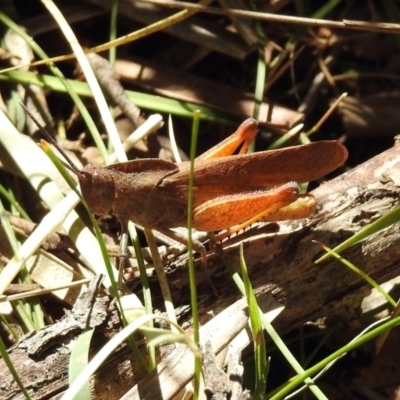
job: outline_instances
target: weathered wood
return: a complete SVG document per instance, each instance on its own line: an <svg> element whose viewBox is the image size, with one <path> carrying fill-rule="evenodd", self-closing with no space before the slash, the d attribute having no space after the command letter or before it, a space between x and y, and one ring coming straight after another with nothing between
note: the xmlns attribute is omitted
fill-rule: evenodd
<svg viewBox="0 0 400 400"><path fill-rule="evenodd" d="M286 307L273 324L282 332L288 331L320 316L328 316L348 322L358 316L360 303L370 289L362 279L349 271L337 261L331 259L317 266L313 262L324 253L311 240L319 240L332 248L367 224L385 214L398 205L400 196L400 149L394 147L354 169L322 185L313 192L319 204L316 214L308 221L282 223L278 233L265 233L267 229L274 230L276 225L265 225L252 231L252 235L244 239L244 252L249 274L261 308L273 297ZM399 224L395 224L344 252L343 255L380 283L399 275L400 270ZM30 386L34 399L49 398L67 388L66 376L68 357L66 348L55 348L53 352L47 352L42 360L32 360L18 346L10 353L18 370L26 373L23 377ZM216 298L200 268L197 275L199 304L202 324L211 319L210 311L217 314L241 297L219 257L214 256L209 259L207 271L220 295ZM140 377L128 351L124 351L113 358L92 381L92 389L98 399L103 392L108 399L120 397L129 387L133 387ZM168 277L176 306L181 306L180 323L189 322L190 316L185 305L189 304L189 291L185 257L181 257L174 265L170 265ZM1 362L0 367L1 399L23 399L15 386L10 386L11 379L6 367ZM239 270L238 253L238 243L223 252L235 269ZM147 378L139 387L152 387L151 378Z"/></svg>
<svg viewBox="0 0 400 400"><path fill-rule="evenodd" d="M244 253L251 280L259 301L270 295L286 306L285 310L277 319L277 326L283 333L319 316L331 316L346 321L356 317L360 311L359 306L363 298L370 290L366 282L343 266L340 262L332 259L318 265L313 264L323 253L313 240L321 242L332 248L336 246L366 225L384 215L399 204L400 192L400 147L394 147L335 179L322 185L313 192L317 199L319 206L316 213L308 221L281 223L279 233L254 235L244 240ZM399 224L395 224L344 252L344 256L380 283L399 275L400 269ZM208 272L221 295L212 304L213 311L217 313L235 300L238 296L221 263L215 258L208 268ZM239 271L238 246L236 245L224 252L235 268ZM199 302L204 305L203 314L209 306L207 296L199 287ZM185 277L177 272L176 286L184 287Z"/></svg>

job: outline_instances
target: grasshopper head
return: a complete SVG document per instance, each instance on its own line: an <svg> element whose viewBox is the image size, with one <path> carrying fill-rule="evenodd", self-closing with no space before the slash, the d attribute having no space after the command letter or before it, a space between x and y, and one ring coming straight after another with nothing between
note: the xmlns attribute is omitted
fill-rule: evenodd
<svg viewBox="0 0 400 400"><path fill-rule="evenodd" d="M114 180L110 172L105 167L94 165L88 165L79 171L78 177L83 197L86 201L90 209L97 215L106 215L110 213L115 199L115 187Z"/></svg>

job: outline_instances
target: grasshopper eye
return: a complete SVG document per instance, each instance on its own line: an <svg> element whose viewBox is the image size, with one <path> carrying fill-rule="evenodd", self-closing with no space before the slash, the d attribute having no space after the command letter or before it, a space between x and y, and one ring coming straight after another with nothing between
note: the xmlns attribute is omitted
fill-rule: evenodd
<svg viewBox="0 0 400 400"><path fill-rule="evenodd" d="M88 165L81 170L78 177L81 188L82 194L91 210L98 215L106 215L111 211L115 198L115 185L114 180L110 172L103 167L92 165Z"/></svg>

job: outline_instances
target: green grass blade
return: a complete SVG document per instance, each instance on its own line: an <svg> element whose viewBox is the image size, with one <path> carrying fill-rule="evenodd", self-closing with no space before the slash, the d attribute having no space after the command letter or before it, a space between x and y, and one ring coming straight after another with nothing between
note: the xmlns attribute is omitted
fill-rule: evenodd
<svg viewBox="0 0 400 400"><path fill-rule="evenodd" d="M207 107L196 104L183 101L165 98L155 95L133 91L126 91L127 96L140 108L189 118L193 118L193 113L197 110L201 110L201 119L222 123L232 123L232 117ZM26 71L10 71L0 75L0 81L12 81L27 85L30 84L57 92L66 93L65 87L58 78L50 75L41 75ZM76 94L85 97L92 97L88 84L85 82L65 79Z"/></svg>
<svg viewBox="0 0 400 400"><path fill-rule="evenodd" d="M86 367L89 361L90 344L94 333L94 329L90 329L78 336L71 351L69 363L69 384L71 385L78 378L81 373ZM90 386L89 379L80 389L77 394L77 399L84 400L91 400Z"/></svg>
<svg viewBox="0 0 400 400"><path fill-rule="evenodd" d="M193 250L192 222L193 204L194 171L199 127L200 117L200 112L198 111L193 114L192 136L190 154L190 167L189 182L188 205L188 218L187 222L188 234L188 248L189 260L188 264L191 298L191 302L193 323L194 339L197 344L200 340L199 333L199 320L197 298L197 290L195 274L195 270ZM196 356L195 361L194 388L194 399L197 399L199 395L201 364L201 360Z"/></svg>
<svg viewBox="0 0 400 400"><path fill-rule="evenodd" d="M371 340L388 330L400 324L400 317L388 321L364 334L355 341L353 341L334 352L317 364L290 380L278 393L274 392L267 394L267 398L274 400L282 399L290 393L304 381L320 371L329 364L350 351ZM314 384L308 387L313 391Z"/></svg>
<svg viewBox="0 0 400 400"><path fill-rule="evenodd" d="M8 353L5 345L1 336L0 337L0 354L12 375L15 381L23 394L27 400L30 400L31 398L22 381L18 373L15 369L12 361Z"/></svg>
<svg viewBox="0 0 400 400"><path fill-rule="evenodd" d="M303 374L304 370L289 350L286 345L273 327L270 318L263 314L262 310L259 310L260 315L260 319L265 330L280 351L284 356L288 362L292 367L298 374ZM245 296L245 289L244 284L239 275L232 267L228 261L224 257L224 263L231 275L240 292ZM325 395L322 392L314 383L311 378L307 377L306 376L305 381L309 386L310 384L310 389L315 396L320 399L326 399ZM274 313L275 318L279 313Z"/></svg>
<svg viewBox="0 0 400 400"><path fill-rule="evenodd" d="M70 81L66 79L59 69L53 63L49 63L48 66L51 71L55 76L54 79L58 80L59 84L64 87L64 91L68 92L70 96L87 126L106 164L108 156L105 146L101 138L100 132L98 130L86 107L75 90L70 84ZM39 58L43 60L48 59L47 55L25 31L4 14L0 10L0 22L23 38Z"/></svg>
<svg viewBox="0 0 400 400"><path fill-rule="evenodd" d="M255 363L255 369L256 373L255 380L255 388L253 394L253 399L255 400L264 398L267 384L267 378L266 373L268 369L266 346L263 329L260 317L260 310L252 287L247 272L247 268L244 257L243 250L243 246L241 243L240 248L240 262L243 280L244 285L249 308L249 315L254 347Z"/></svg>
<svg viewBox="0 0 400 400"><path fill-rule="evenodd" d="M333 252L338 253L343 251L365 239L372 235L400 221L400 205L389 212L372 223L366 226L356 233L351 237L332 250ZM314 262L317 264L322 262L326 260L332 255L326 254Z"/></svg>
<svg viewBox="0 0 400 400"><path fill-rule="evenodd" d="M323 244L319 244L327 253L340 261L348 268L353 272L357 274L363 279L372 287L376 289L386 300L392 307L396 307L396 301L387 293L382 288L378 283L360 269L338 254L333 250Z"/></svg>

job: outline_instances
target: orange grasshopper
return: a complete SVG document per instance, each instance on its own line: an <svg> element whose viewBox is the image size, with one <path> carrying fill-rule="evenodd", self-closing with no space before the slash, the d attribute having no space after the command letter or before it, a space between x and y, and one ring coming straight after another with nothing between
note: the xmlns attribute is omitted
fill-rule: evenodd
<svg viewBox="0 0 400 400"><path fill-rule="evenodd" d="M193 228L202 231L216 231L227 230L218 240L259 220L270 221L305 218L314 211L316 203L312 194L301 195L298 183L308 182L324 176L344 163L347 157L347 149L337 141L323 141L275 150L245 154L257 133L258 125L256 120L249 118L240 125L236 132L219 144L197 158L194 165L193 210L192 220ZM100 215L112 214L118 218L125 233L129 219L145 228L153 229L186 244L187 239L171 229L186 226L187 218L190 162L173 163L159 159L141 159L112 164L107 166L89 165L79 169L59 147L55 141L45 133L48 138L60 150L67 161L66 166L77 175L83 195L88 205L95 214ZM196 246L197 250L205 257L204 248ZM240 147L239 155L231 155Z"/></svg>

